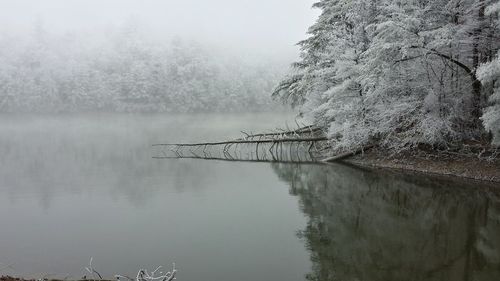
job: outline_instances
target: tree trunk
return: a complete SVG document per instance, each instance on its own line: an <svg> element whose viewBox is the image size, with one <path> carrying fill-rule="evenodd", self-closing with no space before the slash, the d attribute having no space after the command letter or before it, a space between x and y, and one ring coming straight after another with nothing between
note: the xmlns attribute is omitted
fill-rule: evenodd
<svg viewBox="0 0 500 281"><path fill-rule="evenodd" d="M477 71L480 65L481 59L481 50L480 48L481 34L483 31L483 24L485 16L485 5L484 1L480 1L479 6L478 13L477 26L474 30L473 35L473 52L472 56L473 62L473 70L476 77L477 77ZM482 131L482 123L480 119L482 115L481 103L482 99L482 85L480 81L476 79L472 85L472 97L471 104L472 108L471 115L472 119L471 124L472 128L479 131Z"/></svg>

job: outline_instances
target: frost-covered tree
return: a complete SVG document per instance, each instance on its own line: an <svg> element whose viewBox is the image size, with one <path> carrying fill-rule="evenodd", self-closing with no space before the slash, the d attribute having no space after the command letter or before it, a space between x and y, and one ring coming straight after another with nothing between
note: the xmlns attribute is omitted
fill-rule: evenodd
<svg viewBox="0 0 500 281"><path fill-rule="evenodd" d="M310 37L301 43L301 60L294 65L294 72L276 88L274 95L301 107L302 111L327 130L334 146L340 149L349 149L375 142L399 150L422 144L444 147L458 145L467 139L481 139L486 134L480 118L491 90L480 83L477 70L480 64L491 60L500 47L500 28L492 22L497 16L485 8L494 1L484 0L419 0L409 1L387 0L323 0L314 5L322 11L318 21L309 29Z"/></svg>
<svg viewBox="0 0 500 281"><path fill-rule="evenodd" d="M481 66L478 72L479 79L487 86L493 87L493 94L489 97L491 105L486 109L482 119L487 130L491 131L493 135L495 144L500 145L500 52L498 52L493 60ZM497 2L489 6L486 11L486 15L500 14L500 1ZM497 18L497 27L500 27L500 22ZM498 37L496 40L500 40Z"/></svg>
<svg viewBox="0 0 500 281"><path fill-rule="evenodd" d="M149 112L240 111L257 111L270 110L275 107L269 94L283 72L285 64L278 61L256 62L246 62L195 42L187 41L178 38L168 42L148 36L149 32L140 25L131 21L120 27L107 30L105 34L70 33L63 35L57 35L46 32L41 23L37 24L30 36L0 34L0 112L65 112L88 111Z"/></svg>

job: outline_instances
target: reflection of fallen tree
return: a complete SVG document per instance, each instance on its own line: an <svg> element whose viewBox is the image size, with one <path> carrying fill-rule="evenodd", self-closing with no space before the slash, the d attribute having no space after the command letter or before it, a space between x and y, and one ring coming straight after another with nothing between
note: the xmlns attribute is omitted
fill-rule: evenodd
<svg viewBox="0 0 500 281"><path fill-rule="evenodd" d="M175 143L155 144L154 147L163 147L168 148L168 152L162 149L163 156L154 158L191 158L213 160L226 160L272 162L332 162L337 161L362 152L370 147L363 147L358 150L337 153L334 157L325 158L325 154L330 148L329 140L325 135L322 128L314 126L306 126L292 130L281 130L276 132L253 134L242 132L245 136L239 139L213 142L187 143Z"/></svg>
<svg viewBox="0 0 500 281"><path fill-rule="evenodd" d="M247 160L233 159L222 158L212 157L209 158L205 157L202 158L193 156L186 156L181 158L186 159L191 159L212 160L224 161L233 162L243 162L268 163L272 163L277 162L285 164L298 163L295 161L291 161L271 160L261 160L251 159ZM157 157L153 157L153 159L179 159L179 157L171 157L165 156L163 157L159 156ZM301 163L306 164L312 164L317 162L311 161L301 161Z"/></svg>
<svg viewBox="0 0 500 281"><path fill-rule="evenodd" d="M154 147L159 147L168 148L168 151L162 150L163 156L154 158L191 158L213 160L244 161L273 162L315 162L322 150L328 147L328 140L320 128L312 126L306 126L293 130L282 130L274 132L254 134L243 132L244 137L232 140L212 142L190 143L175 143L155 144Z"/></svg>
<svg viewBox="0 0 500 281"><path fill-rule="evenodd" d="M291 130L278 130L274 132L253 134L242 132L245 136L232 140L195 143L177 143L157 144L152 146L166 148L161 150L162 156L153 158L190 158L212 160L225 160L238 161L318 163L341 162L372 168L376 167L455 176L493 182L500 182L500 158L499 160L500 150L481 143L475 144L465 144L461 147L449 148L443 150L423 145L419 145L408 150L394 151L378 143L376 139L348 148L338 148L337 139L328 137L325 132L325 128L316 126L306 126Z"/></svg>

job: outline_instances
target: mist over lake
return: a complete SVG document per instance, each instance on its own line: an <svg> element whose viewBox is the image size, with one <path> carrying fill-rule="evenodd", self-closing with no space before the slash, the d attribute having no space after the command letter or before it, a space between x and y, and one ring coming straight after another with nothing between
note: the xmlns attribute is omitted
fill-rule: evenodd
<svg viewBox="0 0 500 281"><path fill-rule="evenodd" d="M278 164L191 160L160 160L151 158L159 152L149 146L153 143L172 140L193 141L237 137L239 127L254 131L276 128L285 120L293 120L293 114L237 114L157 115L102 114L98 115L37 115L3 116L0 126L1 153L0 168L0 261L7 266L2 273L33 277L49 275L53 278L80 278L87 274L83 268L92 256L96 270L107 276L117 273L132 276L141 266L175 263L185 279L252 280L258 271L262 280L304 280L305 276L315 276L323 280L339 275L346 279L356 276L370 276L370 280L403 280L390 277L437 270L440 276L473 275L480 281L498 277L495 252L498 246L499 193L485 188L417 176L404 177L370 172L340 165ZM464 272L460 266L470 257L476 265ZM422 260L421 255L436 257ZM435 280L424 275L422 280ZM447 248L438 247L442 242Z"/></svg>
<svg viewBox="0 0 500 281"><path fill-rule="evenodd" d="M163 0L0 0L0 281L212 281L500 281L500 0L197 0L185 1Z"/></svg>

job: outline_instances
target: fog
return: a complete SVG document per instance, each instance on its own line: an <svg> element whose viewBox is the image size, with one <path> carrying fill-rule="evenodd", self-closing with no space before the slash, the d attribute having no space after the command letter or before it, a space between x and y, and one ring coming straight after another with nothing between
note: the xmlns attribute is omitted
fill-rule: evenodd
<svg viewBox="0 0 500 281"><path fill-rule="evenodd" d="M494 40L500 32L480 7L477 19L463 7L474 7L490 1L431 1L321 0L322 13L311 8L313 0L0 0L0 275L27 278L12 280L3 276L0 281L70 280L109 280L123 276L137 276L136 281L177 280L258 281L349 280L393 281L500 280L500 191L497 186L418 173L369 169L369 165L416 168L430 162L430 172L495 179L498 152L476 114L483 110L493 123L500 120L500 107L484 107L488 97L500 97L495 84L481 86L479 62L497 52ZM483 71L496 78L494 61ZM164 272L174 263L178 276Z"/></svg>
<svg viewBox="0 0 500 281"><path fill-rule="evenodd" d="M232 50L290 56L298 54L295 43L303 39L308 27L313 23L318 12L311 8L313 0L196 0L182 1L166 0L162 1L146 0L30 0L0 0L0 30L29 30L36 21L41 21L47 30L61 33L73 31L101 32L106 29L133 20L149 27L150 30L160 37L179 36Z"/></svg>
<svg viewBox="0 0 500 281"><path fill-rule="evenodd" d="M73 280L80 280L85 273L83 268L92 256L97 271L109 280L116 274L135 276L141 267L171 266L174 261L179 271L178 280L252 280L256 272L263 275L260 280L282 280L301 281L303 275L310 267L307 251L295 235L295 231L304 227L305 219L298 209L296 199L289 196L286 184L279 181L269 165L249 165L245 163L196 161L157 160L150 158L158 152L149 149L151 143L172 140L201 140L240 136L239 129L258 130L269 130L282 123L286 116L270 114L259 115L227 114L195 115L178 115L96 114L61 118L57 116L3 116L0 120L0 233L0 274L35 278L50 274L49 278Z"/></svg>
<svg viewBox="0 0 500 281"><path fill-rule="evenodd" d="M272 101L271 94L299 53L296 45L305 35L307 28L315 18L311 0L233 1L226 0L206 1L145 1L133 0L85 1L81 0L67 1L58 0L40 1L29 0L0 1L0 112L49 113L64 112L189 112L268 111L275 108L277 103Z"/></svg>
<svg viewBox="0 0 500 281"><path fill-rule="evenodd" d="M339 280L407 281L466 280L488 281L500 279L498 252L500 245L500 197L498 188L418 174L403 175L388 171L360 169L335 163L327 165L162 159L150 158L162 154L159 148L149 149L151 143L176 141L195 142L240 137L239 129L256 132L271 130L294 117L272 114L237 114L142 115L131 114L75 115L63 119L58 116L2 116L0 122L0 273L36 279L45 276L56 279L79 280L85 273L82 268L93 258L95 269L107 279L116 274L135 276L140 268L154 269L159 265L168 266L174 261L179 271L178 280L253 280L272 281L332 280L330 276L339 276ZM472 278L455 278L464 274Z"/></svg>

